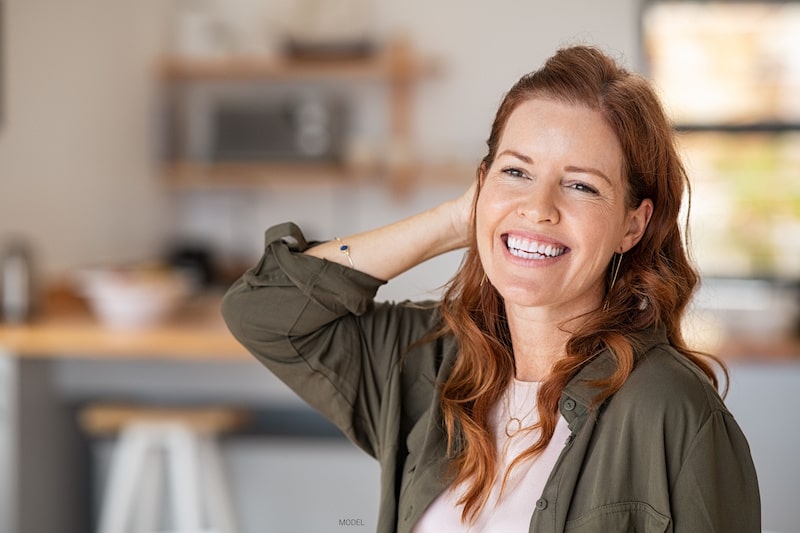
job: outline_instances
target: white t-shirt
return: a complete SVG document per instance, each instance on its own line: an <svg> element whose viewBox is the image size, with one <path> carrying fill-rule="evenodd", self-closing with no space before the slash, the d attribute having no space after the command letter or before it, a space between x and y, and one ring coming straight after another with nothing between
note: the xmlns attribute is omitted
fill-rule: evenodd
<svg viewBox="0 0 800 533"><path fill-rule="evenodd" d="M553 437L543 453L516 466L510 475L502 496L498 501L505 471L513 460L537 441L540 432L527 429L538 421L536 402L539 382L525 382L514 379L509 388L490 414L491 426L499 455L499 471L494 481L490 497L477 519L472 525L461 522L462 507L455 505L465 491L463 486L451 486L432 502L413 529L412 533L448 533L453 532L488 533L501 533L528 532L530 522L536 503L570 433L565 420L559 417ZM519 427L523 430L514 433Z"/></svg>

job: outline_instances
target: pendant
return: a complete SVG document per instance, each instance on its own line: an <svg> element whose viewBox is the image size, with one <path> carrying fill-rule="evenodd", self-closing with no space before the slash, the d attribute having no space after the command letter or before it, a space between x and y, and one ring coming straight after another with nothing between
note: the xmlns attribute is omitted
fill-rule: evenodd
<svg viewBox="0 0 800 533"><path fill-rule="evenodd" d="M505 426L505 433L507 437L511 438L521 431L522 427L521 420L516 417L511 417L508 421Z"/></svg>

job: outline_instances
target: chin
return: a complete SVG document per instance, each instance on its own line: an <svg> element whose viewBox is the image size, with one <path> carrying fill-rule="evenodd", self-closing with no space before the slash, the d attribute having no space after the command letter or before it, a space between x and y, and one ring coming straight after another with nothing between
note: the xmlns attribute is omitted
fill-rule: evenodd
<svg viewBox="0 0 800 533"><path fill-rule="evenodd" d="M494 286L503 299L506 307L511 306L522 308L547 308L562 315L562 318L577 317L598 308L602 302L602 293L588 293L565 295L553 286L535 288L531 282L525 284L500 282Z"/></svg>
<svg viewBox="0 0 800 533"><path fill-rule="evenodd" d="M508 284L504 283L494 284L493 285L506 303L511 304L528 307L535 307L547 304L547 299L542 290L533 288L530 283L526 286L521 286L517 284Z"/></svg>

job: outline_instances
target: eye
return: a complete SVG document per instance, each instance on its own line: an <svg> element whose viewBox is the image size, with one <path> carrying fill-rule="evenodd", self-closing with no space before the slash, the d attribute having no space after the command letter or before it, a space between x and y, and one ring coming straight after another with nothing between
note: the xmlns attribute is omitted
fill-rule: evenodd
<svg viewBox="0 0 800 533"><path fill-rule="evenodd" d="M507 167L501 170L503 173L512 177L519 178L526 178L528 177L523 170L515 167Z"/></svg>
<svg viewBox="0 0 800 533"><path fill-rule="evenodd" d="M597 189L587 184L579 182L568 184L568 188L575 189L575 190L595 195L598 194Z"/></svg>

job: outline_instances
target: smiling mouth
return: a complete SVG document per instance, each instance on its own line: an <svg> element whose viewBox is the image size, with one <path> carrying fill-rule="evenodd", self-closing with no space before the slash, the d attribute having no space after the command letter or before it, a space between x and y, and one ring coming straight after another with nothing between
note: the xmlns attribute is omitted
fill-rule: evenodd
<svg viewBox="0 0 800 533"><path fill-rule="evenodd" d="M546 244L512 235L507 235L505 240L507 248L512 255L520 258L537 260L557 257L565 253L569 248L550 244Z"/></svg>

